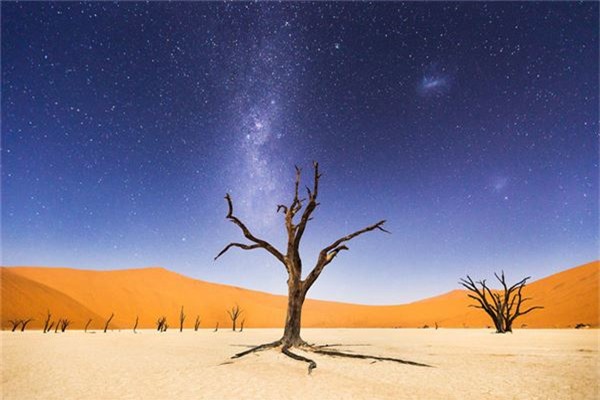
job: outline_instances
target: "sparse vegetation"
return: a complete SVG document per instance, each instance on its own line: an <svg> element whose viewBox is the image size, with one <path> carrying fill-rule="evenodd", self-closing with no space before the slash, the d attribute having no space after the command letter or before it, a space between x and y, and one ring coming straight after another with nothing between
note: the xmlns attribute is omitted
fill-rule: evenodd
<svg viewBox="0 0 600 400"><path fill-rule="evenodd" d="M49 324L50 324L51 314L49 310L47 312L47 316L44 324L43 333L47 333L51 328Z"/></svg>
<svg viewBox="0 0 600 400"><path fill-rule="evenodd" d="M166 332L166 331L168 327L167 322L167 318L164 316L163 316L159 318L156 323L157 327L157 331L162 332Z"/></svg>
<svg viewBox="0 0 600 400"><path fill-rule="evenodd" d="M243 311L237 304L229 310L227 310L227 313L232 321L232 329L235 333L236 329L236 322L237 320L243 312Z"/></svg>
<svg viewBox="0 0 600 400"><path fill-rule="evenodd" d="M194 330L197 331L198 331L198 330L200 326L200 322L201 322L199 315L197 315L194 325Z"/></svg>
<svg viewBox="0 0 600 400"><path fill-rule="evenodd" d="M114 316L114 313L111 313L111 315L106 322L104 328L104 333L106 333L108 329L110 323Z"/></svg>
<svg viewBox="0 0 600 400"><path fill-rule="evenodd" d="M22 320L18 319L14 319L16 320L9 320L8 322L12 325L11 332L17 331L16 330L22 322Z"/></svg>
<svg viewBox="0 0 600 400"><path fill-rule="evenodd" d="M68 327L69 326L71 321L70 320L65 318L60 321L60 326L61 332L65 332Z"/></svg>
<svg viewBox="0 0 600 400"><path fill-rule="evenodd" d="M522 291L530 277L527 277L509 287L506 282L503 270L500 276L494 273L495 276L502 286L502 290L493 290L488 287L485 280L474 282L468 274L465 279L460 279L460 284L470 292L468 296L479 303L470 305L470 307L478 308L484 310L493 321L497 333L503 333L512 332L512 326L515 319L537 309L544 308L540 306L535 306L522 310L523 303L531 299L522 297Z"/></svg>
<svg viewBox="0 0 600 400"><path fill-rule="evenodd" d="M183 328L183 326L186 316L184 313L184 308L182 305L181 307L179 320L180 324L180 328L179 331L182 332Z"/></svg>
<svg viewBox="0 0 600 400"><path fill-rule="evenodd" d="M577 325L576 323L575 329L586 329L590 328L590 324L582 323L578 323Z"/></svg>

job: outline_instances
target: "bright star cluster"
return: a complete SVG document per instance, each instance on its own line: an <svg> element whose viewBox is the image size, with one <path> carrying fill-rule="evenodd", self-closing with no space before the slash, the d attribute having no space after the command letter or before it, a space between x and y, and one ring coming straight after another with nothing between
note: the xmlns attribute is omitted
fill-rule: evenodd
<svg viewBox="0 0 600 400"><path fill-rule="evenodd" d="M282 247L285 233L275 205L290 201L295 163L302 167L308 184L313 160L318 160L323 170L320 205L301 245L307 269L315 259L318 250L340 236L384 218L392 235L374 233L360 238L327 269L311 293L317 298L368 303L400 303L455 289L457 279L467 272L482 277L502 268L511 276L542 276L598 258L598 2L526 3L314 2L3 2L1 18L2 62L2 264L7 265L42 265L102 269L159 265L196 278L285 294L285 272L265 252L230 252L216 263L211 260L225 244L243 237L226 219L225 193L232 193L237 214L259 235Z"/></svg>

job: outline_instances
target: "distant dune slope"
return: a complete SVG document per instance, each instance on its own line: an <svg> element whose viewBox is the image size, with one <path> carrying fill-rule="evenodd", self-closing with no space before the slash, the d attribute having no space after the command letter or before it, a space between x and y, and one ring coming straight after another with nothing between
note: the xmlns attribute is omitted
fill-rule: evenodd
<svg viewBox="0 0 600 400"><path fill-rule="evenodd" d="M0 280L2 327L10 325L7 320L35 318L26 327L42 327L46 319L48 310L51 314L51 321L55 322L59 319L64 318L84 324L91 318L90 326L92 329L99 326L101 322L101 318L91 310L72 298L59 291L15 273L13 269L2 268Z"/></svg>
<svg viewBox="0 0 600 400"><path fill-rule="evenodd" d="M57 317L67 317L73 321L73 329L83 328L89 317L93 319L92 327L99 328L110 314L115 312L112 328L131 328L137 315L140 319L140 328L153 328L157 317L165 315L171 328L178 326L179 309L183 305L187 316L184 327L192 327L197 314L201 316L201 327L213 328L218 321L221 327L231 327L225 309L238 303L242 309L246 327L282 327L285 315L286 297L192 279L162 268L150 268L110 271L96 271L61 268L29 267L1 267L1 327L8 327L8 320L15 318L35 317L31 327L41 327L47 310ZM388 306L371 306L311 300L307 300L303 314L303 327L420 327L437 323L442 327L482 327L490 324L483 311L468 307L471 302L464 290L454 290L442 295L408 304ZM533 282L526 287L526 295L534 299L531 304L542 305L545 309L527 315L517 320L517 326L525 324L529 327L567 327L582 323L599 326L599 276L600 262L594 261Z"/></svg>

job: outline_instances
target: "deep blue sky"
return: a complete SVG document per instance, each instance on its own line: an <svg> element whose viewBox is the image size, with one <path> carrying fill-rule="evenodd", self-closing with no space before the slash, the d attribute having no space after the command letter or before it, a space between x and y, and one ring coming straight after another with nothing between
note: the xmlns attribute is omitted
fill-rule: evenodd
<svg viewBox="0 0 600 400"><path fill-rule="evenodd" d="M536 278L598 258L598 3L259 3L2 3L2 265L40 265L106 269L159 265L192 277L285 294L285 271L265 251L231 251L214 263L212 259L226 243L243 239L240 232L226 220L225 191L232 194L238 215L259 235L281 246L285 237L281 215L274 214L276 204L290 201L294 164L302 165L307 179L313 159L322 166L321 204L303 244L305 269L311 266L318 250L344 234L385 218L392 235L376 232L358 238L326 270L309 295L313 297L367 303L401 303L454 289L465 272L482 278L503 267L510 279L531 275Z"/></svg>

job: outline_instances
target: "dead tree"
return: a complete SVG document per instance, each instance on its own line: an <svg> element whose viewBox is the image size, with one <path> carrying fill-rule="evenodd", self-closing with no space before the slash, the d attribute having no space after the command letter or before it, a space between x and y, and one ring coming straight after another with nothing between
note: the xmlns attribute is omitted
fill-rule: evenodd
<svg viewBox="0 0 600 400"><path fill-rule="evenodd" d="M195 321L194 326L194 330L197 331L198 331L198 330L200 326L200 321L201 323L199 316L200 315L198 315Z"/></svg>
<svg viewBox="0 0 600 400"><path fill-rule="evenodd" d="M88 319L87 323L86 324L84 329L84 333L86 333L89 326L92 321L92 319Z"/></svg>
<svg viewBox="0 0 600 400"><path fill-rule="evenodd" d="M55 333L57 333L59 328L60 328L61 322L62 324L62 319L59 319L55 326L54 334Z"/></svg>
<svg viewBox="0 0 600 400"><path fill-rule="evenodd" d="M111 313L111 315L108 319L105 324L104 331L104 333L106 333L110 323L114 316L114 313Z"/></svg>
<svg viewBox="0 0 600 400"><path fill-rule="evenodd" d="M303 265L300 253L300 244L313 213L318 206L319 184L321 176L318 163L315 162L312 188L306 187L307 197L301 199L299 191L301 172L300 168L296 167L294 190L292 201L287 205L282 204L277 206L277 212L282 212L284 219L284 225L287 237L287 245L285 251L281 251L267 241L254 235L246 225L234 213L233 201L230 195L226 194L225 198L228 208L226 219L236 225L241 231L249 243L231 242L216 255L215 260L234 247L245 250L263 249L280 262L287 272L288 296L287 312L283 336L277 341L261 345L237 354L232 358L238 358L253 352L273 348L278 348L286 355L291 358L308 363L308 369L309 373L316 367L316 363L312 360L291 352L290 349L294 347L321 354L343 357L358 358L368 358L376 360L388 360L403 363L411 363L403 360L330 351L307 343L300 336L302 309L307 293L320 276L323 271L341 252L349 249L347 243L351 240L367 232L376 231L389 232L384 229L385 219L342 237L334 241L320 251L316 262L308 274L303 279Z"/></svg>
<svg viewBox="0 0 600 400"><path fill-rule="evenodd" d="M49 325L47 331L48 332L51 330L55 323L53 320Z"/></svg>
<svg viewBox="0 0 600 400"><path fill-rule="evenodd" d="M138 324L139 320L139 316L136 316L135 324L134 325L133 330L134 334L137 333L136 331Z"/></svg>
<svg viewBox="0 0 600 400"><path fill-rule="evenodd" d="M44 326L43 333L45 333L49 331L50 329L49 325L51 317L49 310L47 312L47 317L45 321Z"/></svg>
<svg viewBox="0 0 600 400"><path fill-rule="evenodd" d="M183 324L186 317L186 315L184 313L184 307L182 306L181 308L179 320L180 324L180 332L182 332L183 328Z"/></svg>
<svg viewBox="0 0 600 400"><path fill-rule="evenodd" d="M219 328L219 324L217 321L216 326L213 332L217 332Z"/></svg>
<svg viewBox="0 0 600 400"><path fill-rule="evenodd" d="M33 318L29 318L29 319L21 321L21 332L24 332L28 323L34 320Z"/></svg>
<svg viewBox="0 0 600 400"><path fill-rule="evenodd" d="M468 297L478 302L469 306L484 310L492 320L497 333L503 333L512 332L512 327L515 319L534 310L544 308L540 306L535 306L522 310L522 306L525 301L531 300L531 298L522 297L522 291L530 277L527 277L509 287L506 282L503 270L501 275L494 274L497 279L502 285L502 289L498 290L493 290L488 287L485 280L475 282L468 274L465 279L460 279L459 283L469 291Z"/></svg>
<svg viewBox="0 0 600 400"><path fill-rule="evenodd" d="M239 317L243 312L237 304L235 306L230 309L232 310L227 310L227 313L232 321L232 329L235 333L236 329L236 322Z"/></svg>
<svg viewBox="0 0 600 400"><path fill-rule="evenodd" d="M157 323L157 331L162 332L166 332L166 331L168 327L167 323L167 319L165 316L158 318L156 325Z"/></svg>
<svg viewBox="0 0 600 400"><path fill-rule="evenodd" d="M70 324L71 321L65 318L66 319L61 320L61 327L60 325L61 332L65 332L67 328Z"/></svg>
<svg viewBox="0 0 600 400"><path fill-rule="evenodd" d="M240 333L243 332L245 319L241 321L240 331L239 331Z"/></svg>
<svg viewBox="0 0 600 400"><path fill-rule="evenodd" d="M12 326L11 332L15 332L17 328L21 325L22 321L23 320L17 319L13 320L10 320L8 321Z"/></svg>

